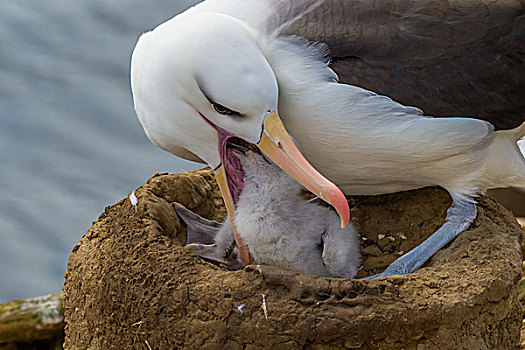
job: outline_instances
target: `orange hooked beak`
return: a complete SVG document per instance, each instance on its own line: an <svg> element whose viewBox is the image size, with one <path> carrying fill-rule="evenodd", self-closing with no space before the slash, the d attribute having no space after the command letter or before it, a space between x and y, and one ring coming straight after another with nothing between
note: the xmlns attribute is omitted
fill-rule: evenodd
<svg viewBox="0 0 525 350"><path fill-rule="evenodd" d="M311 192L316 195L329 204L336 210L341 219L341 227L345 227L348 223L350 218L350 213L348 203L345 196L339 188L319 173L304 157L300 152L293 141L292 137L288 134L279 116L275 113L270 113L266 118L264 122L264 128L261 140L257 145L262 152L278 166Z"/></svg>
<svg viewBox="0 0 525 350"><path fill-rule="evenodd" d="M350 217L350 213L347 201L341 190L334 184L321 175L304 157L300 152L294 143L292 138L286 130L281 120L277 114L272 112L267 115L263 124L263 133L260 141L256 145L269 159L303 186L329 204L334 207L341 219L341 226L344 227L348 224ZM216 171L216 176L228 213L230 217L233 231L237 243L243 267L252 262L252 259L247 246L243 242L236 229L234 222L235 206L228 184L225 169L221 165Z"/></svg>

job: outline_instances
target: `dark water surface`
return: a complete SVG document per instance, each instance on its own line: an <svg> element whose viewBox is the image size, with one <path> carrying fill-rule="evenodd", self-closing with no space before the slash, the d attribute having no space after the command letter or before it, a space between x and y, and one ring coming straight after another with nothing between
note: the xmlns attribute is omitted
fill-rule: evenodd
<svg viewBox="0 0 525 350"><path fill-rule="evenodd" d="M34 1L24 0L2 0L0 4L0 301L60 292L68 256L72 248L107 205L112 204L142 184L155 172L177 172L202 167L196 164L184 161L155 148L146 138L134 113L129 85L129 61L134 44L141 33L191 6L196 0L157 1L135 0L87 0L81 1L59 0Z"/></svg>

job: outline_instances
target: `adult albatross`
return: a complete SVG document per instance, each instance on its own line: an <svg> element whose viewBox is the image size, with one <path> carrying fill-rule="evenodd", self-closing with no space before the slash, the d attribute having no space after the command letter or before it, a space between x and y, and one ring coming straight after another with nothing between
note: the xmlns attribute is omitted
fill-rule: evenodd
<svg viewBox="0 0 525 350"><path fill-rule="evenodd" d="M447 3L390 1L376 3L368 1L207 0L140 36L132 57L131 80L136 111L148 137L158 146L183 158L205 162L215 169L230 217L235 213L234 203L239 172L227 154L227 145L233 141L254 145L299 182L334 206L345 225L348 221L348 208L337 187L314 170L310 163L347 194L373 195L438 185L450 192L453 202L444 225L421 245L398 259L379 277L413 272L442 247L467 228L476 216L474 196L489 188L508 186L525 187L525 161L516 143L525 133L518 111L524 102L518 98L524 78L521 71L505 80L509 71L522 64L523 30L522 8L519 3L485 4L481 1ZM463 115L494 117L495 124L515 127L508 130L495 131L491 122L469 118L434 118L426 116L419 109L406 106L355 85L341 84L327 63L325 47L288 34L295 34L311 40L328 42L335 57L341 51L352 64L343 68L351 77L360 78L378 92L399 91L389 95L407 104L445 109L452 105L461 110L461 99L479 108ZM308 162L301 156L286 130L292 135ZM455 113L453 108L441 114Z"/></svg>

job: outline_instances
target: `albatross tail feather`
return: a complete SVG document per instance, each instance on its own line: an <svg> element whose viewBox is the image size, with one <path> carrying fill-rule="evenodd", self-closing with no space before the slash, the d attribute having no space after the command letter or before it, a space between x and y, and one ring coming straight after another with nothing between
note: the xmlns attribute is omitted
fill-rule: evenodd
<svg viewBox="0 0 525 350"><path fill-rule="evenodd" d="M486 179L491 183L488 188L499 187L517 187L525 189L525 139L521 140L525 135L525 122L522 125L516 128L508 130L502 130L496 131L494 140L489 149L487 163Z"/></svg>

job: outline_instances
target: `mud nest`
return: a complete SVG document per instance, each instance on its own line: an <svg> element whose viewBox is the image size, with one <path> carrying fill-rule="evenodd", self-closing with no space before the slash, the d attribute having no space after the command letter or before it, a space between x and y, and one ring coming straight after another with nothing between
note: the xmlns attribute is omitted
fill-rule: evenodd
<svg viewBox="0 0 525 350"><path fill-rule="evenodd" d="M313 276L268 266L251 266L242 271L231 271L204 261L183 247L186 233L171 204L177 201L202 216L222 221L226 214L220 194L210 169L180 174L157 174L135 192L139 204L133 207L128 197L107 208L72 251L63 288L66 326L65 349L169 349L178 348L221 349L303 348L318 349L342 348L389 349L503 349L518 348L522 313L518 298L517 284L521 273L521 230L509 211L486 196L478 199L478 216L472 227L435 256L426 266L413 274L371 281L336 279ZM353 197L349 199L353 221L360 233L364 266L361 276L379 272L403 252L409 251L443 223L450 200L443 190L432 188L398 194L372 197Z"/></svg>

